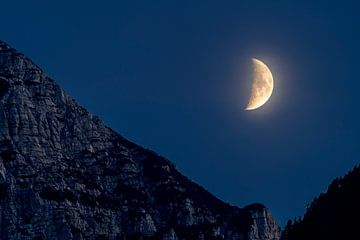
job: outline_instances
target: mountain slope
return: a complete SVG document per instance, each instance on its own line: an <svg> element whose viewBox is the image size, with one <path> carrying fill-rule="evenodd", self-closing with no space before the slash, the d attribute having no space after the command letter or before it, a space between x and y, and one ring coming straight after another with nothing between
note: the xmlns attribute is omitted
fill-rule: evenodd
<svg viewBox="0 0 360 240"><path fill-rule="evenodd" d="M337 178L330 184L326 193L323 193L309 205L303 219L298 220L293 222L289 221L283 234L282 239L287 240L301 240L305 239L328 240L334 239L338 240L342 239L351 240L356 240L360 239L360 223L359 219L360 213L360 167L357 166L342 178Z"/></svg>
<svg viewBox="0 0 360 240"><path fill-rule="evenodd" d="M89 113L72 99L51 79L43 73L41 69L23 55L0 41L0 239L268 239L279 239L279 228L265 207L259 203L241 209L224 203L179 173L171 162L155 153L128 141L102 123L101 120Z"/></svg>

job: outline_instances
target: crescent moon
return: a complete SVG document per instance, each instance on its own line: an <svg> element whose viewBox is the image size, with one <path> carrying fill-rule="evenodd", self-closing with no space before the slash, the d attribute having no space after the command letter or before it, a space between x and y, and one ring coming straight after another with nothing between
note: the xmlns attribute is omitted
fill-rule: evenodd
<svg viewBox="0 0 360 240"><path fill-rule="evenodd" d="M269 99L273 91L274 83L272 74L270 70L265 63L255 58L252 58L253 66L253 75L251 95L247 106L244 110L253 110L258 108L265 104Z"/></svg>

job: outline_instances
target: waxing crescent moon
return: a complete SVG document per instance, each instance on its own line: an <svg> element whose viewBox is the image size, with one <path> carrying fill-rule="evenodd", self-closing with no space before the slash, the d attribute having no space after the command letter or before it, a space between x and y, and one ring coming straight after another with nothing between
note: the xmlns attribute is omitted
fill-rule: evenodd
<svg viewBox="0 0 360 240"><path fill-rule="evenodd" d="M247 106L244 110L253 110L258 108L265 104L269 99L273 91L274 83L272 74L270 70L266 65L266 64L259 60L255 58L252 58L253 66L253 75L251 95Z"/></svg>

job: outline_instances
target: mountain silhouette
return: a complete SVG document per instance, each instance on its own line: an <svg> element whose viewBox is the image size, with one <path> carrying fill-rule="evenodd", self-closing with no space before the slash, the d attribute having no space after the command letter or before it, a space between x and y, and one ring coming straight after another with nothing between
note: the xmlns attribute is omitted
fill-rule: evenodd
<svg viewBox="0 0 360 240"><path fill-rule="evenodd" d="M360 215L360 167L356 166L342 178L336 178L328 187L326 193L322 193L309 204L303 218L294 220L289 220L282 237L283 240L332 240L356 240L360 239L360 235L359 231L360 227L360 222L358 218Z"/></svg>

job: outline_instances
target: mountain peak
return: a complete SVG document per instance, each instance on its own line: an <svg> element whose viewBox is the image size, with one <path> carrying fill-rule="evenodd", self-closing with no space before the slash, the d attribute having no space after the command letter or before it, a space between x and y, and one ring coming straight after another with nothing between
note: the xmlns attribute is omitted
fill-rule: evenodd
<svg viewBox="0 0 360 240"><path fill-rule="evenodd" d="M44 74L42 70L26 57L4 43L0 42L0 211L2 218L0 225L0 239L7 239L179 239L258 239L275 240L280 238L280 229L264 205L257 204L244 208L237 208L223 202L198 185L179 173L170 161L127 140L103 124L103 122L80 106L61 89L56 82Z"/></svg>
<svg viewBox="0 0 360 240"><path fill-rule="evenodd" d="M40 83L42 77L47 77L41 69L29 59L24 55L16 50L17 49L12 48L7 44L1 41L0 42L0 75L4 81L5 78L9 84L13 84L28 83L28 84L35 83Z"/></svg>
<svg viewBox="0 0 360 240"><path fill-rule="evenodd" d="M0 40L0 50L6 49L10 49L10 46L4 42Z"/></svg>

